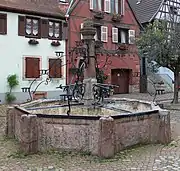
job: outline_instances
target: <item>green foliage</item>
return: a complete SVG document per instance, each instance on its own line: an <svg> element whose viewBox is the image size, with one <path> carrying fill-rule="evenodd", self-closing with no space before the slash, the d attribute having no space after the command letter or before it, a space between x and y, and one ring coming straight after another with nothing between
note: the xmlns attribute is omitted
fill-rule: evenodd
<svg viewBox="0 0 180 171"><path fill-rule="evenodd" d="M97 82L100 83L104 83L105 79L106 81L108 77L109 76L105 75L104 71L98 68L96 68L96 72Z"/></svg>
<svg viewBox="0 0 180 171"><path fill-rule="evenodd" d="M171 21L154 21L154 23L153 24L149 24L137 41L137 44L139 52L140 57L146 57L148 62L153 61L155 61L161 66L169 68L170 70L174 72L174 96L173 103L178 103L178 91L179 83L180 63L180 24L175 22L175 18L172 18Z"/></svg>
<svg viewBox="0 0 180 171"><path fill-rule="evenodd" d="M7 103L11 103L16 100L16 98L11 92L7 92L5 96L5 99Z"/></svg>
<svg viewBox="0 0 180 171"><path fill-rule="evenodd" d="M180 42L180 28L178 25L176 26L171 27L171 26L168 22L164 21L156 21L152 24L149 24L145 29L137 41L137 44L139 51L141 57L147 57L148 61L149 62L153 60L157 62L160 66L163 66L168 68L174 71L177 66L179 65L180 59L180 53L179 46L178 46Z"/></svg>
<svg viewBox="0 0 180 171"><path fill-rule="evenodd" d="M7 103L11 103L16 100L16 97L13 95L12 90L18 86L19 84L18 78L16 74L12 74L14 75L10 75L7 77L8 89L9 87L9 92L6 93L5 99Z"/></svg>
<svg viewBox="0 0 180 171"><path fill-rule="evenodd" d="M155 63L152 61L151 61L147 63L147 67L148 71L149 71L153 73L157 73L158 71L159 66L160 68L159 64Z"/></svg>
<svg viewBox="0 0 180 171"><path fill-rule="evenodd" d="M19 83L18 78L16 74L12 74L14 75L9 75L7 78L7 82L10 89L12 89L19 85Z"/></svg>

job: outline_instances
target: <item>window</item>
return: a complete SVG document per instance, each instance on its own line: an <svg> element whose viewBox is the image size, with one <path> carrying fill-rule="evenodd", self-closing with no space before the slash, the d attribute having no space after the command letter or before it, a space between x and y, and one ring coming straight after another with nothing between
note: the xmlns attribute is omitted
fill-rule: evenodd
<svg viewBox="0 0 180 171"><path fill-rule="evenodd" d="M118 0L111 0L111 13L116 14L118 14L119 10L118 12Z"/></svg>
<svg viewBox="0 0 180 171"><path fill-rule="evenodd" d="M0 14L0 34L2 35L6 35L7 33L7 15L5 14Z"/></svg>
<svg viewBox="0 0 180 171"><path fill-rule="evenodd" d="M90 9L100 11L102 10L102 0L90 0Z"/></svg>
<svg viewBox="0 0 180 171"><path fill-rule="evenodd" d="M176 6L170 6L170 10L171 14L177 15L178 14L178 10Z"/></svg>
<svg viewBox="0 0 180 171"><path fill-rule="evenodd" d="M84 35L80 34L80 39L83 40L83 36ZM80 28L81 30L83 27L83 23L81 23Z"/></svg>
<svg viewBox="0 0 180 171"><path fill-rule="evenodd" d="M135 42L135 30L131 30L125 29L120 28L112 27L112 42L115 43L121 43L130 44L134 44Z"/></svg>
<svg viewBox="0 0 180 171"><path fill-rule="evenodd" d="M25 57L25 78L39 78L40 76L40 58L30 57Z"/></svg>
<svg viewBox="0 0 180 171"><path fill-rule="evenodd" d="M40 31L39 27L40 29L39 25L40 27L39 19L33 18L31 18L27 17L25 21L26 21L25 24L26 22L25 29L25 35L29 37L39 37L40 36L40 32L39 29Z"/></svg>
<svg viewBox="0 0 180 171"><path fill-rule="evenodd" d="M49 28L48 35L49 39L61 39L62 35L62 26L61 22L51 21L49 21Z"/></svg>
<svg viewBox="0 0 180 171"><path fill-rule="evenodd" d="M104 0L104 11L108 13L110 13L111 9L110 11L111 5L110 4L110 0Z"/></svg>
<svg viewBox="0 0 180 171"><path fill-rule="evenodd" d="M128 44L128 30L126 29L118 29L118 43L121 43Z"/></svg>
<svg viewBox="0 0 180 171"><path fill-rule="evenodd" d="M124 15L125 11L125 0L121 0L120 3L121 1L120 8L121 6L120 13L122 15Z"/></svg>
<svg viewBox="0 0 180 171"><path fill-rule="evenodd" d="M29 17L23 16L18 16L19 20L18 25L18 34L19 36L23 36L35 38L47 38L51 39L60 40L62 39L62 35L63 35L62 31L64 31L64 35L65 34L65 30L63 30L62 25L62 22L53 21L46 19L42 19Z"/></svg>
<svg viewBox="0 0 180 171"><path fill-rule="evenodd" d="M104 11L108 13L110 13L124 15L125 3L125 1L123 0L104 0Z"/></svg>
<svg viewBox="0 0 180 171"><path fill-rule="evenodd" d="M108 27L104 26L101 26L101 41L103 42L107 42L108 40Z"/></svg>
<svg viewBox="0 0 180 171"><path fill-rule="evenodd" d="M97 42L97 40L104 42L107 42L108 40L108 27L106 26L95 25L94 27L96 28L96 33L94 37L94 38ZM81 33L80 35L81 41L83 39L83 35ZM82 29L83 27L83 23L82 22L80 26L81 26Z"/></svg>
<svg viewBox="0 0 180 171"><path fill-rule="evenodd" d="M61 67L62 69L61 63L62 63L61 59L57 58L50 58L49 61L49 77L52 78L61 78L62 76Z"/></svg>
<svg viewBox="0 0 180 171"><path fill-rule="evenodd" d="M129 44L134 44L135 42L135 30L129 30Z"/></svg>
<svg viewBox="0 0 180 171"><path fill-rule="evenodd" d="M96 30L96 34L94 38L96 41L101 41L101 26L95 26Z"/></svg>

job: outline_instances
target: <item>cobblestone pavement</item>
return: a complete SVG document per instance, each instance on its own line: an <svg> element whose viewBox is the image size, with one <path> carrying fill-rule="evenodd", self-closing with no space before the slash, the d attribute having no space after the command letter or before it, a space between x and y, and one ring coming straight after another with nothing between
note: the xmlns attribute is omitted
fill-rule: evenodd
<svg viewBox="0 0 180 171"><path fill-rule="evenodd" d="M2 106L0 108L0 171L26 171L31 168L31 171L36 168L49 168L49 170L53 170L53 166L61 171L167 171L180 170L180 112L176 110L171 110L171 117L172 129L173 141L169 144L165 146L160 144L154 145L148 145L135 147L131 149L123 151L115 156L115 158L111 159L101 159L89 155L84 153L67 153L51 151L41 154L26 156L22 153L18 152L18 145L15 141L7 139L3 136L3 131L5 127L5 114L6 108ZM138 98L138 99L151 100L147 94L132 94L130 95L119 95L119 97ZM158 97L158 99L163 99L172 98L172 94L166 94Z"/></svg>

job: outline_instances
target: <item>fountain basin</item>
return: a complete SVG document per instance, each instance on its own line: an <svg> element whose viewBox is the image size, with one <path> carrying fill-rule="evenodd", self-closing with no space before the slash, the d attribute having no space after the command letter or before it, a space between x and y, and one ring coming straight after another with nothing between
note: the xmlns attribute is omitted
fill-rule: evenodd
<svg viewBox="0 0 180 171"><path fill-rule="evenodd" d="M46 101L40 100L9 108L7 115L7 135L10 137L14 137L19 140L21 149L28 153L35 153L39 151L45 151L50 149L71 150L89 152L94 155L97 155L101 157L113 157L114 154L124 149L137 144L160 143L168 143L171 141L170 120L170 114L168 110L163 110L158 106L154 105L153 103L129 99L112 99L111 103L105 103L104 108L88 109L81 105L72 107L72 112L69 117L66 113L67 107L54 101Z"/></svg>

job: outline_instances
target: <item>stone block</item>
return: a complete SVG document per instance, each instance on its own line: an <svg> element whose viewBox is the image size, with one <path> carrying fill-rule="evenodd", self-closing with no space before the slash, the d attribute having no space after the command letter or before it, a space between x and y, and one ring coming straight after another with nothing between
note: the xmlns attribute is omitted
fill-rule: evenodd
<svg viewBox="0 0 180 171"><path fill-rule="evenodd" d="M37 153L38 151L38 129L37 116L35 115L23 115L21 116L20 129L20 138L19 136L20 146L22 151L28 154Z"/></svg>
<svg viewBox="0 0 180 171"><path fill-rule="evenodd" d="M171 140L171 133L170 118L170 111L166 110L159 110L159 120L160 118L159 125L159 130L158 134L159 140L160 143L165 144L169 143Z"/></svg>
<svg viewBox="0 0 180 171"><path fill-rule="evenodd" d="M14 107L8 107L7 111L6 120L6 128L5 133L6 131L6 136L9 138L14 138L15 136L15 112Z"/></svg>
<svg viewBox="0 0 180 171"><path fill-rule="evenodd" d="M115 142L114 135L114 119L111 117L101 117L99 121L100 122L99 133L98 152L98 156L104 158L109 158L114 156L115 152L115 145L114 140Z"/></svg>

